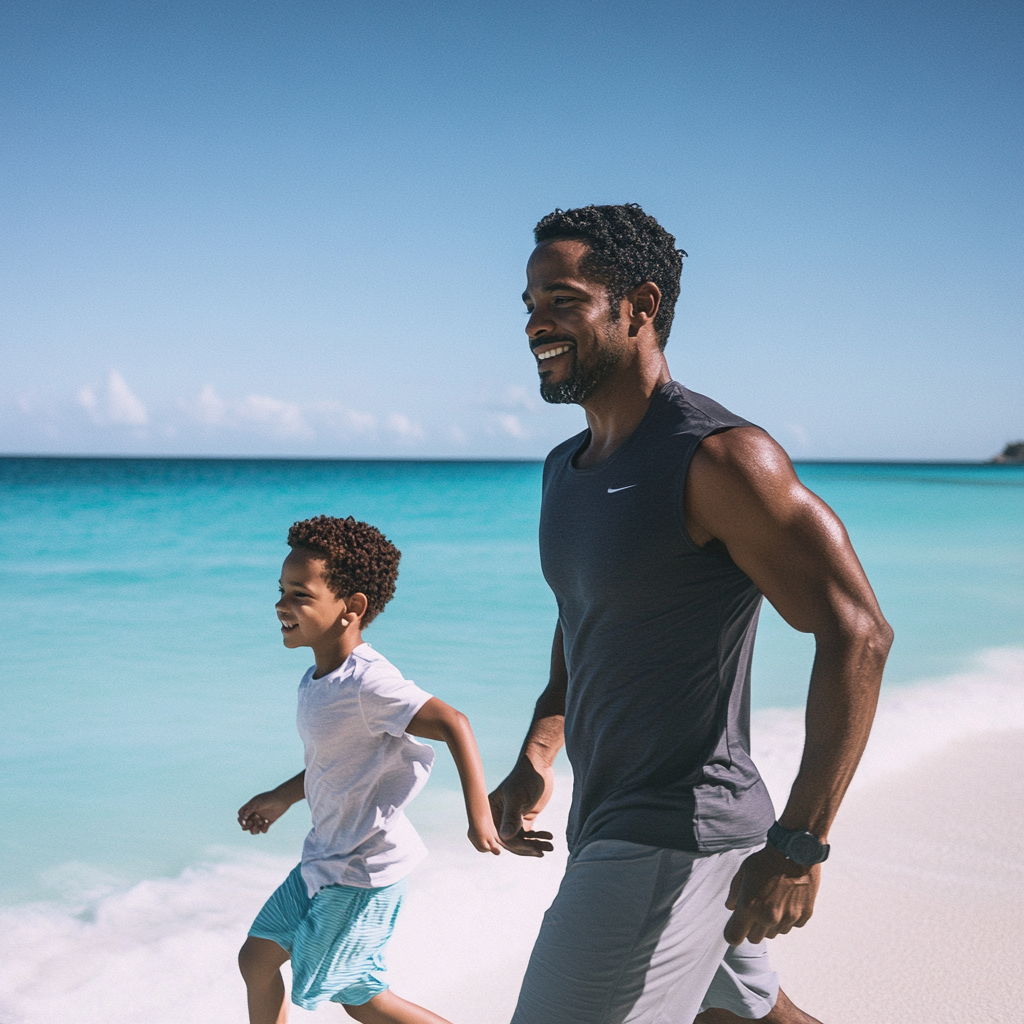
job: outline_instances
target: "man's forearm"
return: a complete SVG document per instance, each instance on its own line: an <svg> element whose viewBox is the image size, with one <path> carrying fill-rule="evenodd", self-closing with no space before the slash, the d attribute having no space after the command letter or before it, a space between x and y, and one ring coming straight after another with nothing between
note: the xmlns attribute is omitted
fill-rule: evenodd
<svg viewBox="0 0 1024 1024"><path fill-rule="evenodd" d="M808 831L824 842L864 750L875 712L884 665L891 641L892 631L883 621L853 637L837 639L818 639L807 704L805 744L800 769L779 822L786 828Z"/></svg>
<svg viewBox="0 0 1024 1024"><path fill-rule="evenodd" d="M550 769L564 743L564 722L568 677L564 656L563 639L560 624L555 631L552 646L549 681L536 704L532 721L521 751L521 757L526 756L537 770Z"/></svg>
<svg viewBox="0 0 1024 1024"><path fill-rule="evenodd" d="M554 763L558 753L564 744L564 727L565 695L564 688L560 692L549 685L542 694L537 703L532 721L522 748L521 756L527 756L537 768L550 768Z"/></svg>

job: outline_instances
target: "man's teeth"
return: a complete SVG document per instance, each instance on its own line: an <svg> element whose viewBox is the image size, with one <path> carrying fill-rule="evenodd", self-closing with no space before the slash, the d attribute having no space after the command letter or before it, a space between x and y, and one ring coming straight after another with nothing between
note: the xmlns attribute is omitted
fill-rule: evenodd
<svg viewBox="0 0 1024 1024"><path fill-rule="evenodd" d="M536 354L537 359L541 361L552 358L570 351L571 347L570 345L563 345L544 352L540 352Z"/></svg>

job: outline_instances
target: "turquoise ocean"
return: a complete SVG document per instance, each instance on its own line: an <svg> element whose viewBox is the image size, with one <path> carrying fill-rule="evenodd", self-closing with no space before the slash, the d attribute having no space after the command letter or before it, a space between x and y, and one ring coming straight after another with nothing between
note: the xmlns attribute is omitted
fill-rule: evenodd
<svg viewBox="0 0 1024 1024"><path fill-rule="evenodd" d="M4 968L0 1021L243 1021L232 957L255 910L296 859L309 819L299 804L263 838L244 835L234 821L238 805L301 769L302 751L294 726L295 688L310 658L281 646L273 607L288 525L315 514L351 515L378 525L403 552L397 596L364 637L413 680L469 715L492 783L512 764L545 675L556 608L540 573L536 540L541 474L540 463L9 458L0 459L2 654L2 871L0 883ZM797 472L842 517L897 638L886 675L879 729L864 764L872 778L963 732L1024 727L1024 466L808 463ZM410 813L434 853L409 899L420 902L420 929L443 912L498 916L527 890L540 903L558 867L545 866L544 885L531 886L526 861L469 857L455 771L442 750L432 780ZM814 648L810 638L794 633L766 605L754 661L755 752L777 799L782 799L799 750L800 714ZM411 985L429 989L436 966L416 967L412 939L396 937L396 966Z"/></svg>

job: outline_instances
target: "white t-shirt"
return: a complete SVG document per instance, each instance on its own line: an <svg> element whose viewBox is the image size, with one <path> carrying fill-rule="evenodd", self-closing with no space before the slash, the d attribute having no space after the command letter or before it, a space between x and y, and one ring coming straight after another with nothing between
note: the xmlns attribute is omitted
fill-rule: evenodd
<svg viewBox="0 0 1024 1024"><path fill-rule="evenodd" d="M298 690L297 728L305 746L305 792L314 822L303 847L302 872L310 897L325 886L338 883L363 889L389 885L405 877L428 852L403 810L425 784L433 763L434 749L404 733L407 725L431 696L406 678L382 656L365 643L359 645L337 670L314 680L315 665L305 673Z"/></svg>

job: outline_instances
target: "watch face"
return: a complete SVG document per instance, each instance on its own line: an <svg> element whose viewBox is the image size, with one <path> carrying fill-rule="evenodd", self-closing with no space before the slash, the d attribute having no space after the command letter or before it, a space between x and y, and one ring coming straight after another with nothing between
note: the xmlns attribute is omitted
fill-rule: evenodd
<svg viewBox="0 0 1024 1024"><path fill-rule="evenodd" d="M809 866L822 861L823 845L809 832L802 832L791 836L787 845L787 856L796 863Z"/></svg>

